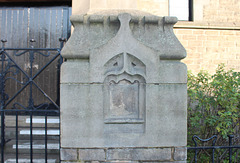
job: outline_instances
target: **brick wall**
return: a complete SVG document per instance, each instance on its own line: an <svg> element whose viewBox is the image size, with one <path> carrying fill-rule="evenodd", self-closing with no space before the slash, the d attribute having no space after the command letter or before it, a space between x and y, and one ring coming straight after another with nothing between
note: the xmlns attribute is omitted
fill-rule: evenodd
<svg viewBox="0 0 240 163"><path fill-rule="evenodd" d="M210 0L208 4L204 5L203 10L203 20L206 21L210 21L227 22L235 22L240 21L240 14L239 10L240 6L240 1L238 0Z"/></svg>
<svg viewBox="0 0 240 163"><path fill-rule="evenodd" d="M143 11L148 12L155 15L165 16L169 15L169 13L168 8L169 8L168 4L168 0L137 0L137 5L138 9L142 10Z"/></svg>
<svg viewBox="0 0 240 163"><path fill-rule="evenodd" d="M187 57L182 61L187 64L189 70L190 70L194 73L198 72L202 69L207 70L211 73L214 73L217 65L224 62L227 68L233 68L237 71L240 71L240 30L213 29L208 29L180 28L175 28L174 31L176 35L187 51Z"/></svg>
<svg viewBox="0 0 240 163"><path fill-rule="evenodd" d="M189 70L195 73L199 72L202 69L208 70L210 73L214 73L216 69L218 64L225 63L226 67L235 69L236 71L240 71L240 23L240 14L239 10L240 6L240 1L234 0L196 0L196 3L194 0L194 10L200 10L199 6L203 5L202 8L202 12L197 12L202 14L202 19L197 20L193 22L185 22L185 26L179 26L174 29L176 35L187 51L187 58L182 61L187 64Z"/></svg>

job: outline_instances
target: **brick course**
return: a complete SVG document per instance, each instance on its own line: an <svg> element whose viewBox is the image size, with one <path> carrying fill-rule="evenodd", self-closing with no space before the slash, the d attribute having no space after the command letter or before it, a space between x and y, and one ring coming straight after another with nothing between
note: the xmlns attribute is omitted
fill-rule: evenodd
<svg viewBox="0 0 240 163"><path fill-rule="evenodd" d="M214 73L216 69L218 64L224 63L228 69L232 68L236 71L240 71L240 30L224 29L206 29L184 28L175 28L174 31L176 35L187 51L187 57L182 61L187 64L189 70L190 70L194 73L198 73L201 69L207 70L211 73Z"/></svg>

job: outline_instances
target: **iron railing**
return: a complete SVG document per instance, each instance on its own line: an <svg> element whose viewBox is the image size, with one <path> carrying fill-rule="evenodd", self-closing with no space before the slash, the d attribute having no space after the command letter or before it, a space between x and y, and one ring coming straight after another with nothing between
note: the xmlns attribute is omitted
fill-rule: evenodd
<svg viewBox="0 0 240 163"><path fill-rule="evenodd" d="M195 151L193 162L196 163L199 161L201 161L201 159L198 160L198 155L200 150L212 150L211 153L211 159L208 160L212 162L213 163L215 162L215 153L217 149L228 149L228 156L227 158L229 163L232 163L233 149L240 149L240 145L234 145L233 146L232 141L234 137L233 135L228 135L228 140L229 145L227 146L216 146L217 136L215 135L207 139L202 139L199 137L195 135L192 138L193 141L195 146L193 147L187 147L188 151L193 150ZM203 142L207 142L212 141L212 146L200 146L198 145L198 141ZM234 151L237 152L237 150ZM239 159L238 161L240 161Z"/></svg>
<svg viewBox="0 0 240 163"><path fill-rule="evenodd" d="M5 44L8 40L1 39L2 45L0 52L0 91L1 95L0 99L1 125L1 162L4 162L5 151L4 147L8 141L5 136L5 115L10 113L15 116L16 126L15 132L16 146L16 162L18 162L19 157L19 153L18 144L19 138L18 119L20 114L28 115L30 118L30 123L29 127L30 131L29 141L30 145L30 162L33 162L33 116L37 114L45 117L45 127L44 125L45 133L45 162L47 162L48 156L48 132L47 117L54 114L59 116L60 110L59 104L50 97L39 85L35 80L54 61L58 60L58 71L63 60L62 59L60 52L66 39L63 38L59 39L60 43L60 48L34 48L33 43L36 41L30 40L31 48L6 48ZM33 70L34 68L35 59L37 56L50 57L50 58L47 62L43 64L42 68ZM34 94L33 87L39 92L46 98L48 102L36 105L34 102L35 95ZM16 85L16 84L20 85L19 89L14 93L9 96L6 90L6 86L10 80ZM28 92L27 93L26 98L27 98L25 104L21 104L20 102L14 101L24 91ZM28 63L27 62L28 67L25 68L17 63L17 58L20 56L24 56ZM55 109L49 109L51 105ZM21 77L17 76L21 73ZM59 85L59 80L57 84ZM27 86L28 87L27 91L26 90Z"/></svg>

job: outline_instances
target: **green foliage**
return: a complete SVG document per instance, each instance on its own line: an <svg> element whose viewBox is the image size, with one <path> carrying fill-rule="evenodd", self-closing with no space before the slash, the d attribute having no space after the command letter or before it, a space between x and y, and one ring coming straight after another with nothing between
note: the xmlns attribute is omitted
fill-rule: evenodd
<svg viewBox="0 0 240 163"><path fill-rule="evenodd" d="M227 135L232 134L239 137L240 108L240 72L234 72L232 69L227 71L224 68L224 64L220 64L217 69L215 74L211 75L206 71L201 71L196 75L194 75L190 72L188 72L188 137L188 143L191 147L193 145L191 139L192 135L197 135L203 138L208 138L214 135L218 135L218 142L222 142L219 145L226 143Z"/></svg>

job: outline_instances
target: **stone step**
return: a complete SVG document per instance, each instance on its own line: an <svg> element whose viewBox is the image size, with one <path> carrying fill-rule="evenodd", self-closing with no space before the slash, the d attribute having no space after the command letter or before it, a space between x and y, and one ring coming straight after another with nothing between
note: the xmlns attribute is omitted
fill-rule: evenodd
<svg viewBox="0 0 240 163"><path fill-rule="evenodd" d="M30 163L31 162L30 159L18 159L18 163ZM45 161L45 159L33 159L33 163L44 163ZM16 159L8 159L3 163L16 163ZM50 163L56 163L56 159L48 159L47 162Z"/></svg>
<svg viewBox="0 0 240 163"><path fill-rule="evenodd" d="M32 121L32 123L37 124L45 124L45 118L43 117L36 117L38 118L33 118ZM47 123L50 124L59 124L59 118L48 117L47 119ZM26 123L30 123L30 118L26 118Z"/></svg>
<svg viewBox="0 0 240 163"><path fill-rule="evenodd" d="M33 153L36 154L44 154L45 152L45 140L33 140L33 144L32 145L33 149ZM60 144L59 146L59 141L55 140L48 140L47 143L47 153L50 154L59 154ZM19 140L18 143L18 153L21 154L30 154L30 141L28 140ZM5 146L5 153L11 154L15 154L16 152L16 140L12 140L8 142L7 142Z"/></svg>
<svg viewBox="0 0 240 163"><path fill-rule="evenodd" d="M59 150L60 147L59 144L53 144L47 143L47 149L52 149ZM18 144L18 149L30 149L30 143L25 143L23 144ZM45 144L33 144L32 148L35 149L41 149L45 150ZM14 149L16 149L16 144L15 144L11 147Z"/></svg>
<svg viewBox="0 0 240 163"><path fill-rule="evenodd" d="M47 119L47 126L51 128L58 128L59 126L59 117L57 116L48 116ZM44 127L45 125L45 117L43 116L33 116L32 123L33 121L33 127ZM30 125L30 120L29 116L18 116L18 126L21 127L29 127ZM16 123L16 116L12 115L6 115L5 118L5 126L8 127L15 127ZM1 116L0 119L1 121ZM0 125L1 127L1 122Z"/></svg>
<svg viewBox="0 0 240 163"><path fill-rule="evenodd" d="M39 116L34 116L32 120L33 132L33 162L40 163L44 163L45 161L45 123L45 117ZM18 158L19 156L18 163L26 163L30 162L30 120L29 116L19 116L18 119ZM59 126L59 117L51 117L49 116L47 120L47 127L48 127L47 131L48 137L47 135L48 142L47 140L48 146L47 144L48 151L47 149L48 157L48 162L52 163L59 162L59 133L60 135ZM9 163L16 162L16 127L15 129L16 121L16 116L6 116L5 120L6 124L5 132L6 140L11 140L6 143L5 150L5 159L4 163Z"/></svg>
<svg viewBox="0 0 240 163"><path fill-rule="evenodd" d="M33 162L36 163L45 163L45 154L43 153L38 154L34 153L33 154ZM14 163L12 162L16 163L16 154L11 154L5 153L4 158L4 163ZM59 160L60 156L59 158L59 153L57 154L48 154L47 158L48 162L53 163L57 163L61 162ZM18 157L18 163L26 163L30 162L30 154L19 154Z"/></svg>
<svg viewBox="0 0 240 163"><path fill-rule="evenodd" d="M47 131L47 135L60 135L60 130L58 129L48 129ZM43 129L33 129L32 132L33 135L43 135L44 137L45 134L45 130ZM30 135L30 130L28 129L24 129L19 131L20 135Z"/></svg>
<svg viewBox="0 0 240 163"><path fill-rule="evenodd" d="M22 128L18 130L18 136L20 140L23 139L29 139L30 133L30 129L28 128ZM43 139L45 136L45 129L39 128L38 129L34 128L33 130L32 128L32 132L33 136L38 136L41 140L41 136ZM6 129L5 134L6 139L15 139L16 137L16 133L15 128L11 128L13 129ZM47 135L50 136L54 137L54 136L58 137L60 134L60 130L58 129L48 129L47 131Z"/></svg>
<svg viewBox="0 0 240 163"><path fill-rule="evenodd" d="M30 140L30 129L28 128L19 128L18 131L18 140ZM5 132L5 136L6 140L15 140L16 138L16 129L14 128L6 128ZM36 135L35 133L36 131L34 132L33 137L34 140L44 140L45 138L45 130L42 128L35 128L32 130L40 130L39 135ZM52 130L56 131L54 135L53 131L49 132L51 133L48 132L48 137L47 135L48 140L59 140L59 129L53 128L51 129L48 130ZM21 135L20 133L21 131ZM27 134L24 134L25 133Z"/></svg>

